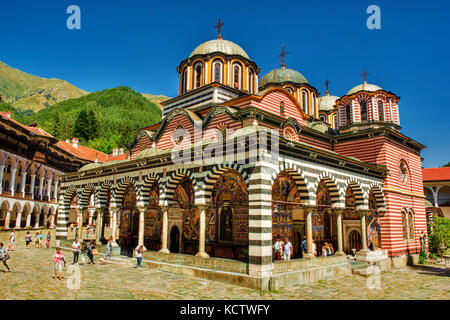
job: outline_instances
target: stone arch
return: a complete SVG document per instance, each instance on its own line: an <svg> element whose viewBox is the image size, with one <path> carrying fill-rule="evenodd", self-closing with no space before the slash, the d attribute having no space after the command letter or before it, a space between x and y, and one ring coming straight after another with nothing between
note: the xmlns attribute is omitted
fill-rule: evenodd
<svg viewBox="0 0 450 320"><path fill-rule="evenodd" d="M111 192L112 194L112 182L110 181L104 181L99 187L97 194L97 199L98 205L102 208L108 207L108 192Z"/></svg>
<svg viewBox="0 0 450 320"><path fill-rule="evenodd" d="M112 190L111 201L112 199L115 206L115 207L119 207L121 206L124 194L128 186L131 185L135 188L137 199L138 202L140 200L139 193L139 189L136 182L132 177L126 176L121 180L117 186L117 187Z"/></svg>
<svg viewBox="0 0 450 320"><path fill-rule="evenodd" d="M89 200L92 193L94 193L94 197L96 197L96 190L95 186L91 183L90 183L86 185L81 193L80 200L79 199L81 208L85 209L89 204Z"/></svg>
<svg viewBox="0 0 450 320"><path fill-rule="evenodd" d="M279 167L277 171L272 172L271 182L271 186L272 186L279 174L284 171L288 173L291 178L295 181L297 188L300 193L301 201L306 204L310 204L315 202L315 194L314 190L308 187L308 179L304 175L303 170L297 165L292 163L282 162Z"/></svg>
<svg viewBox="0 0 450 320"><path fill-rule="evenodd" d="M19 212L20 212L21 208L20 202L16 201L13 205L11 211L11 213L9 223L9 228L14 228L16 224L16 220Z"/></svg>
<svg viewBox="0 0 450 320"><path fill-rule="evenodd" d="M385 205L384 194L381 187L377 184L372 182L369 187L369 195L371 191L375 197L378 210L385 210Z"/></svg>
<svg viewBox="0 0 450 320"><path fill-rule="evenodd" d="M333 176L327 173L323 173L321 174L320 174L316 181L315 186L315 194L316 192L317 194L319 185L322 180L327 187L330 193L332 207L344 207L345 203L345 194L341 193L336 180Z"/></svg>
<svg viewBox="0 0 450 320"><path fill-rule="evenodd" d="M351 179L348 179L343 189L346 193L348 187L351 191L352 191L355 197L356 203L356 208L366 207L367 209L368 204L368 200L365 196L362 189L361 184L359 181L354 178L349 178Z"/></svg>
<svg viewBox="0 0 450 320"><path fill-rule="evenodd" d="M244 180L248 189L249 183L249 177L243 168L237 164L233 163L234 164L228 165L223 164L215 165L205 178L204 183L199 186L196 190L196 202L206 204L206 200L210 199L214 187L219 178L226 172L231 169L237 171Z"/></svg>
<svg viewBox="0 0 450 320"><path fill-rule="evenodd" d="M175 190L180 182L182 181L184 177L188 177L192 183L194 187L194 191L195 191L196 181L192 176L191 172L185 168L179 168L177 171L173 172L167 181L165 186L166 186L166 193L161 195L160 201L163 205L167 205L171 202L173 201L173 197L175 192Z"/></svg>
<svg viewBox="0 0 450 320"><path fill-rule="evenodd" d="M148 206L149 204L150 191L155 181L160 185L161 185L161 179L159 175L157 175L153 172L151 173L145 177L144 177L142 185L140 187L139 193L141 196L142 203L144 206ZM160 193L162 193L162 190L160 190Z"/></svg>

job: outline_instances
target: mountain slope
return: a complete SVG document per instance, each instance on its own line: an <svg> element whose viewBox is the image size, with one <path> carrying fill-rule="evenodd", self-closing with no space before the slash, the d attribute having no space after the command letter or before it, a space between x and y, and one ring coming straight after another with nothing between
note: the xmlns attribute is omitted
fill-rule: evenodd
<svg viewBox="0 0 450 320"><path fill-rule="evenodd" d="M30 109L37 111L65 100L72 98L76 98L87 94L87 92L76 87L64 80L43 78L28 74L18 69L13 68L0 61L0 94L5 102L10 102L15 108L22 109Z"/></svg>
<svg viewBox="0 0 450 320"><path fill-rule="evenodd" d="M149 100L149 101L154 103L160 107L160 109L163 109L163 107L160 103L166 100L170 99L170 98L163 95L158 95L146 94L142 94L142 96L143 96Z"/></svg>
<svg viewBox="0 0 450 320"><path fill-rule="evenodd" d="M80 139L80 143L106 153L111 153L113 148L122 147L130 143L138 129L159 122L161 118L161 108L130 88L121 86L116 88L103 90L85 95L81 97L64 101L31 114L23 112L18 121L27 124L35 121L43 129L61 140L70 139L75 136ZM95 128L90 128L93 138L84 138L78 134L76 126L77 119L83 110L95 117Z"/></svg>

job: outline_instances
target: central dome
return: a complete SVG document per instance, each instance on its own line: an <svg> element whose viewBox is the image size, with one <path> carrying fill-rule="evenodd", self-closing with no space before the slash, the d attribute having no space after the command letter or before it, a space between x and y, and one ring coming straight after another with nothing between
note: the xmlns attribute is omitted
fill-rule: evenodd
<svg viewBox="0 0 450 320"><path fill-rule="evenodd" d="M327 112L328 111L333 110L336 102L339 98L339 97L333 95L329 95L329 94L318 98L320 99L319 100L319 110Z"/></svg>
<svg viewBox="0 0 450 320"><path fill-rule="evenodd" d="M250 59L246 52L238 45L233 42L226 40L220 39L216 39L205 42L201 44L190 54L189 59L195 55L205 55L216 52L221 52L228 55L239 55L249 60Z"/></svg>
<svg viewBox="0 0 450 320"><path fill-rule="evenodd" d="M300 73L292 69L286 68L281 68L270 71L261 79L260 84L261 87L269 83L275 83L292 82L298 84L308 84L307 79Z"/></svg>

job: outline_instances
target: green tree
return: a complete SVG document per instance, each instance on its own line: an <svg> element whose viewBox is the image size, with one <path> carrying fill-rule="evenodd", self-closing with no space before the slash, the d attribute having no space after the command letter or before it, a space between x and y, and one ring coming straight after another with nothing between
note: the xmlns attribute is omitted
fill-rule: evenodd
<svg viewBox="0 0 450 320"><path fill-rule="evenodd" d="M450 246L450 219L443 217L436 216L433 220L431 229L433 229L429 237L429 248L430 252L439 255L443 255L447 251Z"/></svg>
<svg viewBox="0 0 450 320"><path fill-rule="evenodd" d="M89 119L88 114L85 109L82 109L78 115L78 116L75 121L73 128L73 133L75 137L88 141L90 136Z"/></svg>
<svg viewBox="0 0 450 320"><path fill-rule="evenodd" d="M52 126L52 132L51 130L52 135L59 139L62 139L62 131L63 133L62 123L60 118L59 113L55 113Z"/></svg>
<svg viewBox="0 0 450 320"><path fill-rule="evenodd" d="M443 167L450 167L450 162L448 162L448 163L443 165Z"/></svg>

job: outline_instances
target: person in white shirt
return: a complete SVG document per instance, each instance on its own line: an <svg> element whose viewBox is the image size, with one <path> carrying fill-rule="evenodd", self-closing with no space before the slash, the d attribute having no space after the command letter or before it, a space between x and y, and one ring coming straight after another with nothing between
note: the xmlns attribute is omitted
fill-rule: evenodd
<svg viewBox="0 0 450 320"><path fill-rule="evenodd" d="M75 239L75 240L72 245L73 253L73 265L78 264L78 260L81 247L81 244L77 236Z"/></svg>
<svg viewBox="0 0 450 320"><path fill-rule="evenodd" d="M312 242L312 252L314 255L315 257L317 254L316 249L316 245L313 239Z"/></svg>
<svg viewBox="0 0 450 320"><path fill-rule="evenodd" d="M281 256L281 246L280 241L281 240L277 239L273 246L274 256L274 260L279 260L281 259L280 254Z"/></svg>
<svg viewBox="0 0 450 320"><path fill-rule="evenodd" d="M292 245L288 238L284 239L286 240L284 244L283 251L283 259L286 260L290 260L291 257L293 252L292 251Z"/></svg>
<svg viewBox="0 0 450 320"><path fill-rule="evenodd" d="M143 257L144 249L143 245L139 245L136 251L137 264L135 268L141 268L142 259Z"/></svg>
<svg viewBox="0 0 450 320"><path fill-rule="evenodd" d="M4 245L3 242L0 242L0 259L3 263L7 270L6 272L10 272L10 269L6 262L6 260L8 260L9 259L8 250Z"/></svg>
<svg viewBox="0 0 450 320"><path fill-rule="evenodd" d="M12 251L12 247L15 241L15 230L13 230L11 234L9 239L9 243L8 250L11 251Z"/></svg>

